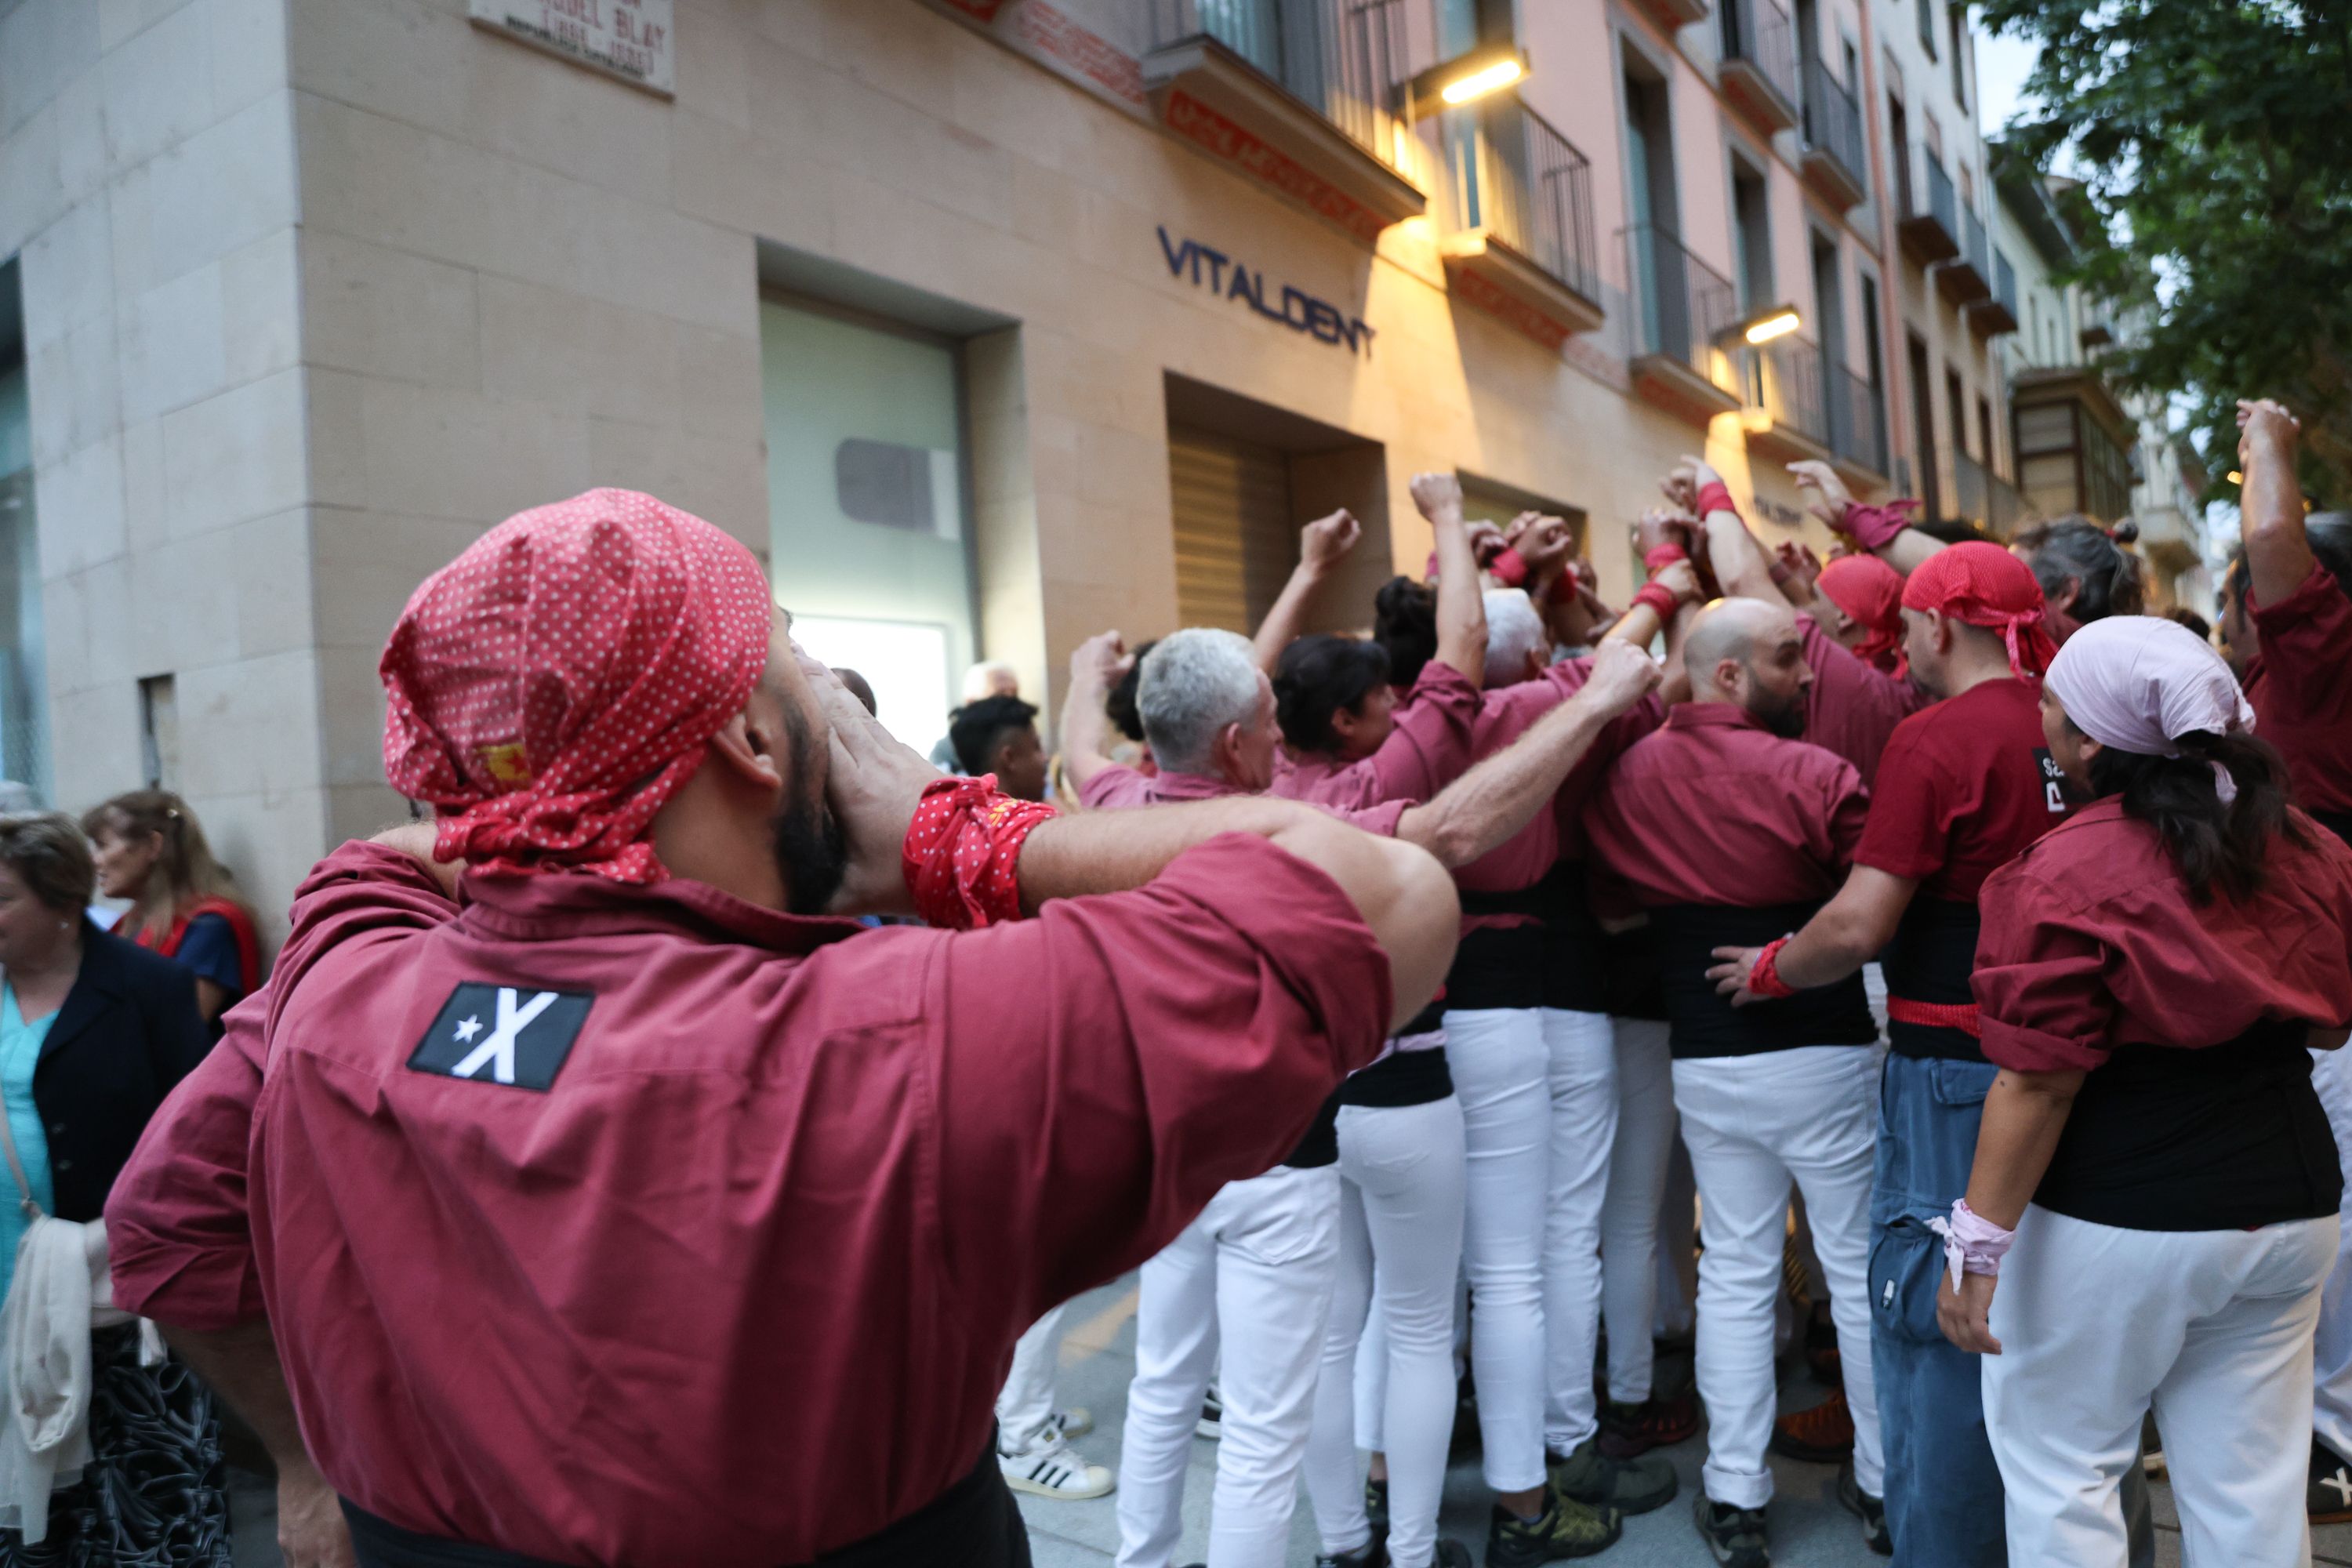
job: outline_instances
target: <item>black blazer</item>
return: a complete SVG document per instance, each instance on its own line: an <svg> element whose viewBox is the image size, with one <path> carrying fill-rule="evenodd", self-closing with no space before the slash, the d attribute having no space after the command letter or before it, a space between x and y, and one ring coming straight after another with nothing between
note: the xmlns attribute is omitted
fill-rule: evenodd
<svg viewBox="0 0 2352 1568"><path fill-rule="evenodd" d="M84 954L79 973L42 1045L34 1073L34 1100L47 1134L57 1218L83 1223L101 1218L107 1196L150 1121L174 1086L203 1059L213 1041L197 1008L194 975L176 963L93 927L83 933ZM15 1180L0 1166L0 1191L15 1201Z"/></svg>

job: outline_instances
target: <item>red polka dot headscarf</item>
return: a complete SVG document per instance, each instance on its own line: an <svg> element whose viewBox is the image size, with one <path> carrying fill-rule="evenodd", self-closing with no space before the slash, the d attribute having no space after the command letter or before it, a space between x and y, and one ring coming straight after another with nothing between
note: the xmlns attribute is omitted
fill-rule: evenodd
<svg viewBox="0 0 2352 1568"><path fill-rule="evenodd" d="M640 493L605 489L516 515L494 529L417 589L395 626L379 664L389 701L383 745L388 781L404 794L438 808L437 855L492 872L585 871L622 882L653 883L667 876L647 837L655 814L699 767L708 740L742 707L768 662L772 595L756 558L720 529Z"/></svg>

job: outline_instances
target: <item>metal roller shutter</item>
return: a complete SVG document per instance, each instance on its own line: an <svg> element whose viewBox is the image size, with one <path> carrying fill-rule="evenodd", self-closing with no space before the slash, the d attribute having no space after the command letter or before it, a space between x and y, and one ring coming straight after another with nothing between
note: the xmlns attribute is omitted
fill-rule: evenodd
<svg viewBox="0 0 2352 1568"><path fill-rule="evenodd" d="M1282 452L1194 428L1171 426L1169 435L1179 616L1184 626L1218 626L1251 636L1272 605L1297 560L1297 531L1292 521L1287 462Z"/></svg>

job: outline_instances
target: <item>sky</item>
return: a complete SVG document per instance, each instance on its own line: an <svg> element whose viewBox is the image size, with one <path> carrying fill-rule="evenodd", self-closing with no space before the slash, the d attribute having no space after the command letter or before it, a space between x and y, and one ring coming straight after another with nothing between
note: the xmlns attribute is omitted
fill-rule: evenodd
<svg viewBox="0 0 2352 1568"><path fill-rule="evenodd" d="M1999 136L2020 106L2023 86L2032 70L2039 49L2033 43L2014 37L1992 35L1979 30L1977 39L1976 58L1982 130L1988 137Z"/></svg>

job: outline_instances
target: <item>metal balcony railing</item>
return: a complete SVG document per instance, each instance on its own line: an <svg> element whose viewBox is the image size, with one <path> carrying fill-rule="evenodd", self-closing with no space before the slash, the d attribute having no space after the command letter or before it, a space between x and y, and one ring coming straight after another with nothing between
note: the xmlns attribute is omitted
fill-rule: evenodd
<svg viewBox="0 0 2352 1568"><path fill-rule="evenodd" d="M2015 270L2008 257L1996 249L1993 254L1995 266L1994 296L2013 321L2018 319L2018 300Z"/></svg>
<svg viewBox="0 0 2352 1568"><path fill-rule="evenodd" d="M1927 163L1926 210L1913 215L1932 216L1941 224L1946 233L1958 242L1960 233L1958 215L1958 204L1953 182L1939 160L1930 155Z"/></svg>
<svg viewBox="0 0 2352 1568"><path fill-rule="evenodd" d="M1824 62L1817 58L1807 60L1803 110L1803 133L1806 145L1827 153L1857 184L1866 187L1864 129L1860 108L1853 93L1836 80Z"/></svg>
<svg viewBox="0 0 2352 1568"><path fill-rule="evenodd" d="M1787 11L1777 0L1725 0L1722 16L1723 53L1726 59L1740 59L1751 62L1790 106L1797 104L1797 67L1794 35Z"/></svg>
<svg viewBox="0 0 2352 1568"><path fill-rule="evenodd" d="M1963 205L1960 209L1964 232L1959 236L1962 245L1961 257L1985 281L1989 290L1993 281L1987 227L1973 208Z"/></svg>
<svg viewBox="0 0 2352 1568"><path fill-rule="evenodd" d="M1955 450L1952 455L1958 515L1981 525L1998 538L2009 538L2028 516L2029 508L2018 489L1963 452Z"/></svg>
<svg viewBox="0 0 2352 1568"><path fill-rule="evenodd" d="M1876 474L1887 473L1885 402L1880 390L1840 363L1826 364L1825 389L1832 451L1839 458Z"/></svg>
<svg viewBox="0 0 2352 1568"><path fill-rule="evenodd" d="M1150 0L1150 38L1154 50L1201 36L1213 38L1328 119L1359 145L1388 163L1394 162L1387 131L1391 94L1404 73L1405 0Z"/></svg>
<svg viewBox="0 0 2352 1568"><path fill-rule="evenodd" d="M1775 426L1796 434L1823 448L1831 447L1832 433L1824 386L1824 357L1818 344L1801 334L1789 334L1745 352L1743 396L1749 405L1766 410Z"/></svg>
<svg viewBox="0 0 2352 1568"><path fill-rule="evenodd" d="M1475 145L1456 184L1455 220L1461 228L1483 228L1589 300L1600 301L1599 260L1589 160L1553 126L1512 97L1499 97L1475 109Z"/></svg>
<svg viewBox="0 0 2352 1568"><path fill-rule="evenodd" d="M1718 369L1717 337L1737 321L1737 290L1730 280L1692 255L1675 235L1653 224L1628 228L1629 270L1639 300L1633 321L1634 355L1660 354L1678 360L1703 379L1723 386L1727 374Z"/></svg>

